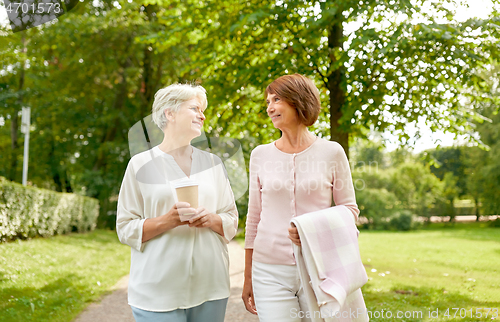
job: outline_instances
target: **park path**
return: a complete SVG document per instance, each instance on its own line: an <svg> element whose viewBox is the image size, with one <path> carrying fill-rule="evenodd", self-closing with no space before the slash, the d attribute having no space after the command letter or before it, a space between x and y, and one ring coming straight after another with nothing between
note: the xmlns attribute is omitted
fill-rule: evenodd
<svg viewBox="0 0 500 322"><path fill-rule="evenodd" d="M128 276L125 276L116 284L112 293L102 298L100 302L91 304L72 322L135 322L130 308L127 302L127 292ZM228 246L230 261L230 275L231 291L226 312L225 322L259 322L257 317L247 312L241 299L241 295L243 282L244 262L244 249L235 241L231 241Z"/></svg>

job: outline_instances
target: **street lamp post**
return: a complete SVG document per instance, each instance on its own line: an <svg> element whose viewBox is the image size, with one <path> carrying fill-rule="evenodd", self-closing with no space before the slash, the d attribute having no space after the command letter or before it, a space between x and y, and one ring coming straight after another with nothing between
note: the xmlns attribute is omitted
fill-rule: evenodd
<svg viewBox="0 0 500 322"><path fill-rule="evenodd" d="M21 132L25 134L24 147L23 170L22 180L22 184L25 185L27 184L28 162L29 148L30 126L30 107L23 107L22 110L22 115Z"/></svg>

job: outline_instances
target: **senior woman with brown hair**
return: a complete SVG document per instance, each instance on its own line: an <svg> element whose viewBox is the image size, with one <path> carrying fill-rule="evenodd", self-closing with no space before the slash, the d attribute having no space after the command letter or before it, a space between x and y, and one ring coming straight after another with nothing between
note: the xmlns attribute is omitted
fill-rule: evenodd
<svg viewBox="0 0 500 322"><path fill-rule="evenodd" d="M319 91L311 80L299 74L282 76L271 83L266 89L267 113L275 127L282 131L282 136L277 140L269 144L259 146L252 151L250 159L250 180L248 213L246 224L245 249L245 277L242 297L248 311L259 316L260 321L271 322L310 321L305 315L290 313L308 311L307 301L300 281L292 246L301 244L297 229L290 226L290 219L307 213L332 207L332 197L335 205L345 205L356 219L359 213L355 198L351 175L346 154L340 144L317 137L307 129L317 120L320 110Z"/></svg>
<svg viewBox="0 0 500 322"><path fill-rule="evenodd" d="M206 93L204 87L185 84L175 84L159 90L155 95L153 106L153 120L165 134L161 144L147 151L134 155L128 164L118 198L117 221L117 233L121 242L131 247L131 262L128 295L128 301L137 322L223 322L228 298L230 294L227 244L236 234L238 216L233 194L221 160L213 154L197 149L190 144L193 139L201 135L207 104ZM179 202L174 188L176 183L185 182L189 179L198 183L198 209L186 202ZM193 214L188 222L183 220L186 214Z"/></svg>

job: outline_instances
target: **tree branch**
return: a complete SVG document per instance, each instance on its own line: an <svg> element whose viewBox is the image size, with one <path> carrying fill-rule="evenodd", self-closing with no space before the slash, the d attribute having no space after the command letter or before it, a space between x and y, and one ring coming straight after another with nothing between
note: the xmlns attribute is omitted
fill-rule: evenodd
<svg viewBox="0 0 500 322"><path fill-rule="evenodd" d="M312 60L309 61L313 64L312 69L313 70L319 73L319 74L324 85L328 88L328 84L327 77L321 73L321 72L318 65ZM308 52L306 47L301 43L299 37L298 39L294 31L292 31L292 30L288 23L285 23L285 25L286 29L290 32L294 39L303 49L306 53Z"/></svg>

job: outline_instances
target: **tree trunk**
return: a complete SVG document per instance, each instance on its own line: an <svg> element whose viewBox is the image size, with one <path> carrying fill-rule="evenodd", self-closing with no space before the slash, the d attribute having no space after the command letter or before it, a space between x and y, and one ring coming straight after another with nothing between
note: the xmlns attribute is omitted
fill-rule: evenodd
<svg viewBox="0 0 500 322"><path fill-rule="evenodd" d="M123 108L128 91L127 83L126 78L126 70L129 66L127 59L124 64L121 64L123 71L121 75L122 77L122 81L119 86L116 93L115 101L113 106L113 110L116 114L114 122L108 126L103 137L101 141L102 144L113 141L115 138L117 133L122 125L120 121L119 114L123 112ZM107 162L105 152L101 147L97 153L97 158L92 171L97 171L101 168L105 166Z"/></svg>
<svg viewBox="0 0 500 322"><path fill-rule="evenodd" d="M479 206L479 202L478 197L474 197L475 207L475 208L476 221L479 221L480 215Z"/></svg>
<svg viewBox="0 0 500 322"><path fill-rule="evenodd" d="M141 91L143 99L143 104L141 114L141 118L146 117L150 112L151 107L154 96L155 87L156 87L154 76L153 59L153 50L149 50L154 46L151 44L146 44L144 50L144 57L143 66L144 70L143 75L142 87ZM157 19L155 13L157 9L157 5L146 5L145 10L150 24Z"/></svg>
<svg viewBox="0 0 500 322"><path fill-rule="evenodd" d="M18 135L19 120L18 113L18 108L14 108L14 110L11 116L11 159L10 170L7 178L11 181L15 181L16 177L17 169Z"/></svg>
<svg viewBox="0 0 500 322"><path fill-rule="evenodd" d="M56 158L56 149L55 145L56 145L54 134L54 122L52 125L51 135L51 139L50 143L51 143L50 151L48 155L49 159L50 173L52 179L55 185L55 191L60 192L62 192L62 185L61 178L59 172L60 164L60 160Z"/></svg>
<svg viewBox="0 0 500 322"><path fill-rule="evenodd" d="M327 76L328 80L330 111L330 123L331 141L336 141L343 147L348 158L349 156L349 134L341 129L341 125L340 120L343 115L342 108L345 102L346 94L342 84L345 79L345 67L341 64ZM335 57L334 52L343 45L343 32L342 19L338 16L337 16L334 23L328 28L328 45L330 52L330 57L331 65L337 65L337 60Z"/></svg>
<svg viewBox="0 0 500 322"><path fill-rule="evenodd" d="M65 175L65 189L67 193L73 193L72 186L71 188L71 183L68 175L67 170L64 171Z"/></svg>
<svg viewBox="0 0 500 322"><path fill-rule="evenodd" d="M450 220L448 221L453 222L455 221L456 216L453 200L455 199L449 199L448 202L449 202L450 212L449 211L450 216Z"/></svg>

